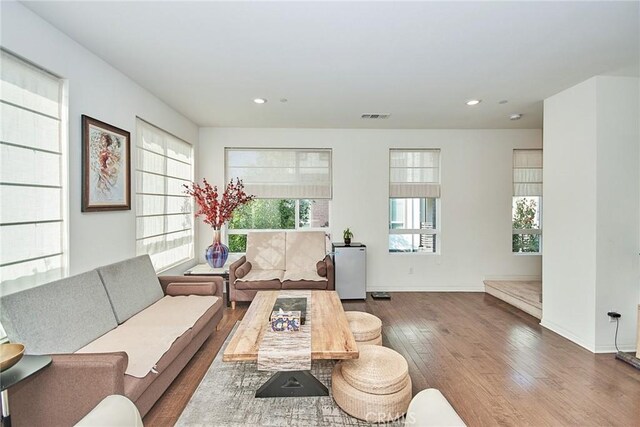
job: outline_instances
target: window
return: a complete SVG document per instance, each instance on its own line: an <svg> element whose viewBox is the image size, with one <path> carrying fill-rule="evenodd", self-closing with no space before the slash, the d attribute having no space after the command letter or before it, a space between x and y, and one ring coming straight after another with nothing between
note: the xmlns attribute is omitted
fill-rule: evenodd
<svg viewBox="0 0 640 427"><path fill-rule="evenodd" d="M411 252L434 253L439 252L439 232L438 213L440 193L440 150L431 149L427 150L398 150L392 149L390 153L389 252Z"/></svg>
<svg viewBox="0 0 640 427"><path fill-rule="evenodd" d="M540 253L542 248L542 223L541 219L542 207L542 175L543 159L542 150L537 149L533 150L513 150L513 188L512 211L512 253Z"/></svg>
<svg viewBox="0 0 640 427"><path fill-rule="evenodd" d="M331 179L331 149L243 149L227 148L226 153L226 181L236 177L243 180L246 193L256 195L255 200L237 210L228 226L228 244L231 252L246 252L246 235L249 230L314 229L326 229L329 225L329 202L332 190Z"/></svg>
<svg viewBox="0 0 640 427"><path fill-rule="evenodd" d="M62 80L2 50L2 60L0 89L0 277L2 294L10 293L63 277L66 272L66 185L65 179L66 149L62 136L65 131L63 124L66 117L63 93L64 84Z"/></svg>
<svg viewBox="0 0 640 427"><path fill-rule="evenodd" d="M193 258L193 199L185 194L183 184L189 184L193 179L192 148L190 144L138 118L137 122L136 219L136 251L138 255L149 254L157 272Z"/></svg>

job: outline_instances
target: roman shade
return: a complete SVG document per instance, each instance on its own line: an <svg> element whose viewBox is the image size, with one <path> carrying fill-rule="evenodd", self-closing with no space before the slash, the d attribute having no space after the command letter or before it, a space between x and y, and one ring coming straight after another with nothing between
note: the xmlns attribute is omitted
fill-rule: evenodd
<svg viewBox="0 0 640 427"><path fill-rule="evenodd" d="M391 198L439 198L441 193L440 186L440 149L418 149L408 150L392 149L390 152L390 183L389 194Z"/></svg>
<svg viewBox="0 0 640 427"><path fill-rule="evenodd" d="M513 196L542 196L543 188L543 151L540 149L515 149L513 152Z"/></svg>
<svg viewBox="0 0 640 427"><path fill-rule="evenodd" d="M64 113L63 94L63 81L55 76L6 52L1 50L0 111L0 207L0 276L2 280L2 293L5 294L61 278L64 274L64 258L66 233L64 220L65 176L66 155L61 135L63 131L61 124Z"/></svg>
<svg viewBox="0 0 640 427"><path fill-rule="evenodd" d="M270 149L246 148L226 148L226 181L237 178L242 179L245 186L245 191L259 198L276 199L332 199L332 172L331 149L296 149L292 148Z"/></svg>
<svg viewBox="0 0 640 427"><path fill-rule="evenodd" d="M156 271L164 269L193 257L193 199L184 193L184 184L190 184L193 178L192 145L143 120L137 119L136 222L136 249L137 255L149 254Z"/></svg>

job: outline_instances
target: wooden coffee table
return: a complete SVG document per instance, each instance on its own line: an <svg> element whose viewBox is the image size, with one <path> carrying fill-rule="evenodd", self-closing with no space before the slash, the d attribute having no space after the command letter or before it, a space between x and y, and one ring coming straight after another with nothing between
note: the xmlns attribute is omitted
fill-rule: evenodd
<svg viewBox="0 0 640 427"><path fill-rule="evenodd" d="M310 313L306 313L311 320L311 360L354 359L359 357L358 349L337 293L333 291L311 291ZM256 295L223 354L223 361L257 361L262 339L269 327L269 321L274 304L281 291L261 291ZM315 396L329 395L327 388L308 371L279 371L257 391L256 397ZM296 332L282 332L294 334Z"/></svg>

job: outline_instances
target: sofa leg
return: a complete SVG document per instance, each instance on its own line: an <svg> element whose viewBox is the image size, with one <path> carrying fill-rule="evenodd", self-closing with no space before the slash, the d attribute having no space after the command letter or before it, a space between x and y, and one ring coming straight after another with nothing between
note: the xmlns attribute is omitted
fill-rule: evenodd
<svg viewBox="0 0 640 427"><path fill-rule="evenodd" d="M231 301L231 309L234 310L235 310L236 306L236 301Z"/></svg>

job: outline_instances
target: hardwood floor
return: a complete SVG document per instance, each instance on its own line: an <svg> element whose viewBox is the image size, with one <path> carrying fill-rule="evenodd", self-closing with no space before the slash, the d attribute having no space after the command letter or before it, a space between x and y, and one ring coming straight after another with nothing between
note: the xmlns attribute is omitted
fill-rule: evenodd
<svg viewBox="0 0 640 427"><path fill-rule="evenodd" d="M640 426L640 371L614 358L613 354L595 355L539 325L538 320L488 294L478 293L393 293L391 300L368 300L364 302L344 302L345 310L359 310L371 312L383 320L383 344L401 353L408 360L414 394L425 388L439 388L469 426L500 425L556 426L560 425L599 426L607 425ZM145 426L173 426L236 320L246 311L246 305L240 305L235 311L227 309L221 325L221 332L207 342L145 418ZM224 410L212 402L212 410Z"/></svg>

